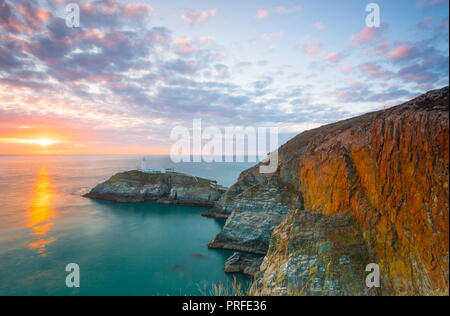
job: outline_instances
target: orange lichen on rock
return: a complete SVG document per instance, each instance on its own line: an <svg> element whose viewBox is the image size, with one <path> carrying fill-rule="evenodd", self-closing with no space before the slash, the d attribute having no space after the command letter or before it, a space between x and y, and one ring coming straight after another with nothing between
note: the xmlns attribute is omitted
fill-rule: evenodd
<svg viewBox="0 0 450 316"><path fill-rule="evenodd" d="M407 295L423 295L448 294L449 282L449 87L425 93L411 101L389 109L367 114L307 131L295 137L279 148L279 169L271 177L270 183L275 183L273 194L285 189L290 196L285 208L304 210L331 217L350 214L361 234L370 255L382 270L382 294ZM220 238L233 241L231 249L253 242L256 235L261 237L259 252L266 251L269 236L273 232L269 247L264 275L283 276L279 262L280 258L290 258L284 264L298 266L291 261L297 257L291 250L282 250L295 246L296 239L289 235L289 230L279 230L283 227L295 228L295 224L288 222L297 216L286 217L286 212L274 212L276 202L261 213L259 206L252 206L252 202L265 196L274 203L274 199L267 195L267 175L259 174L259 165L242 173L237 183L230 188L216 205L216 213L231 215ZM285 283L272 278L260 276L259 283L268 294ZM335 241L334 235L327 234L327 241ZM280 231L288 235L286 239L281 238ZM279 223L283 223L279 228L274 227ZM330 230L337 229L331 225Z"/></svg>
<svg viewBox="0 0 450 316"><path fill-rule="evenodd" d="M281 164L281 169L292 169L292 163L298 164L293 168L299 171L295 181L304 198L305 209L331 214L340 214L349 210L359 224L370 248L374 251L385 274L385 284L394 294L426 294L437 290L448 291L449 215L448 167L449 163L448 93L447 89L431 92L406 104L386 110L331 125L316 132L301 155L288 160L287 164ZM281 148L286 153L293 151Z"/></svg>

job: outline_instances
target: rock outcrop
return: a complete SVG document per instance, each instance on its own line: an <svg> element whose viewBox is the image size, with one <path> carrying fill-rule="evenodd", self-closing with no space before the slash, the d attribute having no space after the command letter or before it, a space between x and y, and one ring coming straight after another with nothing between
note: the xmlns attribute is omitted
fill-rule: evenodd
<svg viewBox="0 0 450 316"><path fill-rule="evenodd" d="M251 254L245 253L236 252L236 253L229 257L225 263L224 271L227 273L241 273L250 277L254 278L259 271L262 262L264 257Z"/></svg>
<svg viewBox="0 0 450 316"><path fill-rule="evenodd" d="M107 200L119 202L141 202L149 200L155 200L160 203L169 204L177 204L195 206L213 206L219 199L225 190L210 180L173 172L165 173L145 173L138 171L130 171L122 173L118 173L105 182L98 185L84 196L93 199Z"/></svg>
<svg viewBox="0 0 450 316"><path fill-rule="evenodd" d="M262 264L250 291L251 295L334 295L332 296L377 294L376 289L369 290L365 285L365 266L373 261L358 227L349 213L338 215L326 215L307 211L291 210L282 223L274 230L268 253Z"/></svg>
<svg viewBox="0 0 450 316"><path fill-rule="evenodd" d="M272 231L285 217L293 203L293 195L288 186L282 186L276 178L272 178L264 183L257 184L249 188L242 193L238 195L226 206L234 210L227 220L222 231L209 244L209 248L229 249L250 252L258 254L264 254L267 252Z"/></svg>
<svg viewBox="0 0 450 316"><path fill-rule="evenodd" d="M268 174L259 174L257 171L260 166L255 166L243 172L242 172L237 182L230 187L227 191L218 201L213 208L201 215L206 216L220 218L228 218L231 214L234 209L233 201L237 196L253 187L258 184L262 184L263 185L269 182L273 177L272 175Z"/></svg>
<svg viewBox="0 0 450 316"><path fill-rule="evenodd" d="M254 287L256 293L275 293L278 287L280 294L285 294L286 280L302 273L304 266L297 259L307 255L306 263L315 255L321 257L324 253L318 246L323 240L326 244L339 245L335 240L333 231L343 229L347 235L351 227L357 227L370 255L381 268L382 293L399 295L436 294L448 294L449 278L449 88L432 91L411 101L389 109L371 113L304 132L279 148L279 164L277 172L271 176L259 174L258 165L241 174L238 182L223 195L211 213L225 215L230 214L224 229L209 245L214 247L263 253L270 241L268 257L261 267L260 279ZM317 238L299 240L312 245L312 252L295 248L297 226L302 226L305 221L319 227ZM324 256L333 262L354 252L344 247L339 251L325 252ZM334 216L351 217L351 226L332 226ZM278 203L275 191L271 197L266 183L286 192L285 196ZM359 277L362 266L350 260L351 274ZM278 235L286 235L288 248L287 252L278 251L281 241ZM310 215L297 212L287 217L288 209L308 210ZM340 279L333 280L340 293L347 293L342 287ZM332 289L326 288L321 294L326 294ZM261 197L262 205L256 201Z"/></svg>

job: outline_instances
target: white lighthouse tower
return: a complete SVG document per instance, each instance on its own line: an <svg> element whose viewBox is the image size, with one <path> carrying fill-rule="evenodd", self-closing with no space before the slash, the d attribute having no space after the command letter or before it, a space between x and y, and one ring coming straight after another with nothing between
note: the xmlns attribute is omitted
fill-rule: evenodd
<svg viewBox="0 0 450 316"><path fill-rule="evenodd" d="M144 172L146 172L147 168L146 163L146 158L144 157L143 156L141 170Z"/></svg>
<svg viewBox="0 0 450 316"><path fill-rule="evenodd" d="M143 157L141 165L141 169L139 171L147 173L166 173L166 170L162 168L155 168L147 167L147 161L145 157Z"/></svg>

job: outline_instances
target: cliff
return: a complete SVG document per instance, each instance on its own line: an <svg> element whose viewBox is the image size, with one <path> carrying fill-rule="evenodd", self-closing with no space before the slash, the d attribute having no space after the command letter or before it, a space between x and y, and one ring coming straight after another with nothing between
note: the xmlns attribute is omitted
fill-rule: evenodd
<svg viewBox="0 0 450 316"><path fill-rule="evenodd" d="M217 185L210 180L173 172L165 173L145 173L138 171L130 171L122 173L118 173L105 182L98 185L84 196L93 199L108 200L118 202L141 202L149 200L155 200L160 203L171 204L177 204L195 206L213 206L225 191L223 187Z"/></svg>
<svg viewBox="0 0 450 316"><path fill-rule="evenodd" d="M271 235L273 228L279 225L289 211L293 203L292 192L287 185L285 186L281 185L276 177L275 177L263 183L255 184L231 200L226 207L233 210L223 229L209 244L210 248L226 249L244 251L259 254L265 254L268 248Z"/></svg>
<svg viewBox="0 0 450 316"><path fill-rule="evenodd" d="M255 274L256 279L250 291L253 295L374 295L379 293L375 289L369 290L365 285L365 266L373 261L357 226L349 212L339 215L327 215L294 209L288 213L284 220L273 232L268 253L260 268L259 272Z"/></svg>
<svg viewBox="0 0 450 316"><path fill-rule="evenodd" d="M370 294L364 287L353 285L354 293L344 289L344 279L362 282L366 262L378 263L381 269L382 293L395 295L440 294L448 293L449 281L449 199L448 179L449 173L449 110L448 87L425 94L393 108L371 113L304 132L279 148L279 164L277 172L271 176L259 174L259 165L242 173L238 181L220 199L208 215L229 217L222 232L210 242L210 247L241 250L257 253L267 253L252 289L253 294L288 294L293 281L305 286L305 275L319 282L317 286L306 286L308 294ZM323 271L330 271L333 276L327 283ZM325 283L335 285L329 288Z"/></svg>

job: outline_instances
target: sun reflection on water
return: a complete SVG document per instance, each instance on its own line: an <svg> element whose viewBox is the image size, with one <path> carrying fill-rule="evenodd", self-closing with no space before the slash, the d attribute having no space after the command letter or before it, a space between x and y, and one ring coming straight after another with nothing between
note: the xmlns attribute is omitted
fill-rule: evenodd
<svg viewBox="0 0 450 316"><path fill-rule="evenodd" d="M31 233L32 241L27 243L30 248L37 251L40 255L45 255L46 246L55 241L55 238L47 236L48 234L54 224L53 221L55 213L51 206L53 195L50 178L46 167L41 167L34 186L34 195L31 202L28 213L28 218L27 227L31 228Z"/></svg>

